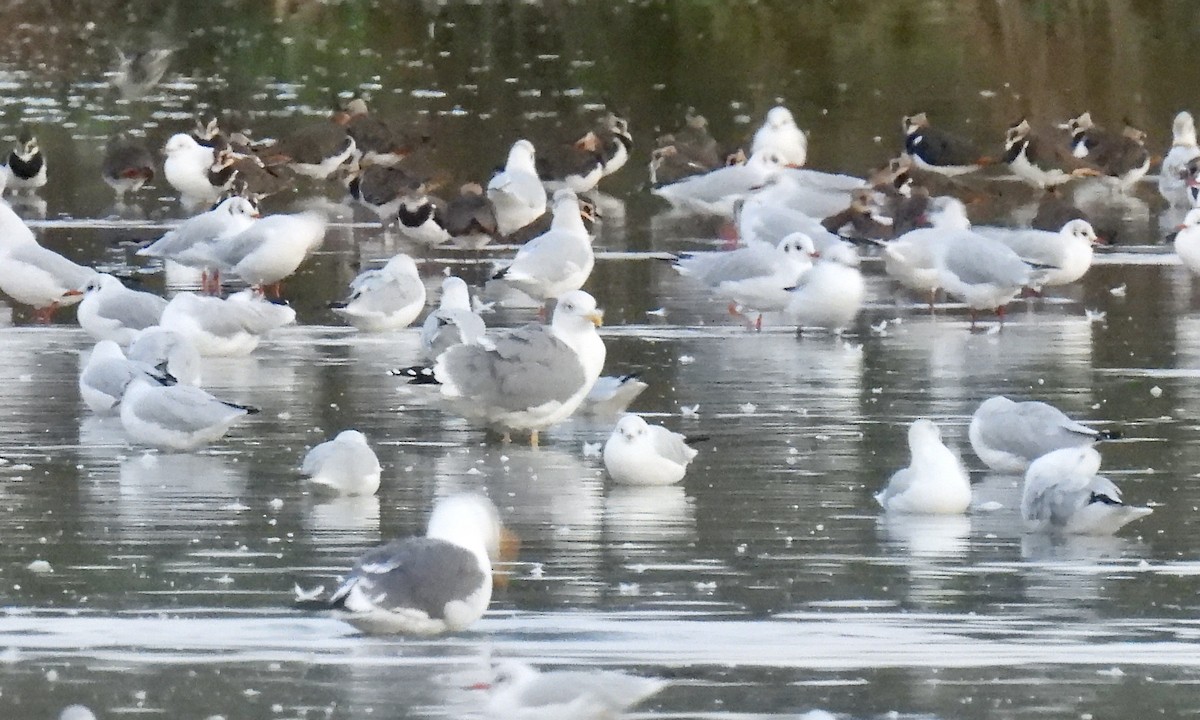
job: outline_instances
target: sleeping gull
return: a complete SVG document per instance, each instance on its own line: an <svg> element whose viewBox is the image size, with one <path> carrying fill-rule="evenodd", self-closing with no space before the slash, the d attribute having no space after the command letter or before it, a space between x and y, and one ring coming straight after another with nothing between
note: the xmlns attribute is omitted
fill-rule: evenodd
<svg viewBox="0 0 1200 720"><path fill-rule="evenodd" d="M874 496L886 512L916 514L959 514L965 512L971 501L971 488L969 478L958 457L943 443L939 427L929 419L918 419L911 424L908 431L908 442L911 459L908 466L895 472L884 489Z"/></svg>
<svg viewBox="0 0 1200 720"><path fill-rule="evenodd" d="M308 211L300 213L272 215L259 220L235 235L224 236L211 247L211 254L221 271L231 271L252 287L272 290L274 295L278 295L281 281L294 273L305 259L322 244L325 236L327 220L320 212Z"/></svg>
<svg viewBox="0 0 1200 720"><path fill-rule="evenodd" d="M122 345L128 344L140 330L157 325L167 304L166 299L151 293L127 289L118 278L108 274L101 274L92 278L82 290L84 296L77 310L77 319L83 330L97 340L112 340Z"/></svg>
<svg viewBox="0 0 1200 720"><path fill-rule="evenodd" d="M690 176L674 183L653 188L652 193L662 198L679 210L725 216L732 216L735 203L777 177L783 169L783 162L775 153L763 152L751 155L745 163L721 167L703 174Z"/></svg>
<svg viewBox="0 0 1200 720"><path fill-rule="evenodd" d="M435 504L424 537L398 539L370 550L359 559L346 579L327 601L300 601L301 606L334 610L337 616L365 633L430 635L464 630L480 618L489 606L493 586L492 561L500 551L502 528L497 510L490 501L480 496L464 494L443 498Z"/></svg>
<svg viewBox="0 0 1200 720"><path fill-rule="evenodd" d="M350 293L346 300L332 305L335 312L345 317L350 324L362 331L381 332L399 329L409 326L423 310L426 302L426 291L415 262L410 256L402 253L390 259L384 267L365 271L357 276L350 284Z"/></svg>
<svg viewBox="0 0 1200 720"><path fill-rule="evenodd" d="M610 476L618 483L628 485L666 485L675 483L683 478L689 464L697 456L697 451L689 445L689 438L658 425L649 425L640 415L628 414L619 420L603 448L604 465Z"/></svg>
<svg viewBox="0 0 1200 720"><path fill-rule="evenodd" d="M49 322L52 313L59 307L75 304L83 297L78 291L97 273L92 269L78 265L59 254L38 244L33 234L7 202L0 201L0 290L18 303L34 307L34 317L41 322Z"/></svg>
<svg viewBox="0 0 1200 720"><path fill-rule="evenodd" d="M270 331L295 321L295 311L286 305L271 303L247 289L223 299L182 292L171 299L163 313L160 325L183 336L204 356L239 356L249 354L259 343L262 337Z"/></svg>
<svg viewBox="0 0 1200 720"><path fill-rule="evenodd" d="M846 244L837 244L829 247L812 269L803 275L792 293L784 312L798 323L798 334L806 327L818 327L839 331L850 325L860 313L865 298L866 286L858 267L860 261L857 252Z"/></svg>
<svg viewBox="0 0 1200 720"><path fill-rule="evenodd" d="M818 254L811 239L805 233L797 232L785 237L774 246L758 240L731 251L688 254L679 258L674 266L679 273L697 280L710 288L716 296L730 300L729 313L750 322L740 308L745 307L758 312L757 320L750 324L761 330L763 312L784 310L791 299L791 290L813 266L813 260Z"/></svg>
<svg viewBox="0 0 1200 720"><path fill-rule="evenodd" d="M211 251L216 242L226 237L238 234L252 225L259 216L256 208L248 199L238 196L231 196L212 209L189 218L148 246L137 251L138 256L163 258L203 272L202 291L220 290L220 278Z"/></svg>
<svg viewBox="0 0 1200 720"><path fill-rule="evenodd" d="M189 340L179 333L160 326L152 326L137 333L127 349L127 357L132 360L144 363L152 367L164 367L166 371L180 383L199 387L201 378L201 360L199 352Z"/></svg>
<svg viewBox="0 0 1200 720"><path fill-rule="evenodd" d="M780 157L784 164L795 167L802 167L807 161L807 136L797 125L791 112L783 106L777 106L770 109L762 126L756 131L752 141L750 155L762 152L770 152Z"/></svg>
<svg viewBox="0 0 1200 720"><path fill-rule="evenodd" d="M520 248L511 264L497 273L493 279L501 279L541 302L581 288L591 273L595 261L591 238L584 223L579 199L572 190L561 189L555 192L552 205L553 218L548 231L532 239Z"/></svg>
<svg viewBox="0 0 1200 720"><path fill-rule="evenodd" d="M995 396L982 403L974 413L969 428L969 439L976 455L992 470L1004 473L1023 473L1032 461L1054 450L1071 447L1089 446L1095 442L1121 437L1116 431L1093 429L1072 420L1054 406L1038 401L1015 402L1003 396Z"/></svg>
<svg viewBox="0 0 1200 720"><path fill-rule="evenodd" d="M305 475L310 483L336 494L349 495L373 495L379 488L382 469L364 434L356 430L344 430L333 439L315 446L305 455L300 472Z"/></svg>
<svg viewBox="0 0 1200 720"><path fill-rule="evenodd" d="M160 381L165 381L165 377L153 366L128 359L118 344L110 340L100 340L92 350L78 378L78 384L81 398L91 411L100 414L115 414L127 387L136 375L150 374Z"/></svg>
<svg viewBox="0 0 1200 720"><path fill-rule="evenodd" d="M470 293L466 282L456 276L447 276L442 283L442 293L438 307L425 318L421 333L421 345L424 356L429 360L435 360L440 354L454 345L477 342L485 336L486 326L482 318L472 310Z"/></svg>
<svg viewBox="0 0 1200 720"><path fill-rule="evenodd" d="M567 418L581 404L602 370L606 353L604 343L597 332L602 316L590 294L575 290L559 298L550 325L530 324L483 343L456 345L438 357L431 374L434 381L441 384L441 393L465 416L500 430L507 441L510 431L530 431L530 444L537 446L539 430Z"/></svg>
<svg viewBox="0 0 1200 720"><path fill-rule="evenodd" d="M546 212L546 192L538 175L535 163L535 150L533 144L527 140L521 139L515 142L509 152L504 170L497 173L490 179L487 188L487 197L491 201L496 223L497 232L501 235L508 235L532 223Z"/></svg>
<svg viewBox="0 0 1200 720"><path fill-rule="evenodd" d="M614 416L625 412L635 399L650 386L639 378L637 374L631 373L619 376L600 376L592 387L581 406L580 411L597 416Z"/></svg>
<svg viewBox="0 0 1200 720"><path fill-rule="evenodd" d="M1130 506L1122 502L1120 490L1107 478L1097 475L1101 464L1101 455L1091 446L1062 448L1046 454L1031 463L1025 475L1021 506L1021 515L1031 530L1037 532L1059 532L1069 534L1104 535L1112 534L1128 523L1150 514L1151 508Z"/></svg>
<svg viewBox="0 0 1200 720"><path fill-rule="evenodd" d="M187 452L217 440L224 436L232 424L246 415L259 412L254 408L221 401L200 388L181 385L163 386L143 374L135 376L130 382L120 403L120 414L122 425L131 441L169 451Z"/></svg>
<svg viewBox="0 0 1200 720"><path fill-rule="evenodd" d="M613 671L590 670L584 671L540 671L528 664L517 660L505 660L496 664L491 683L475 687L490 688L485 711L486 717L507 720L606 720L618 717L627 710L662 690L667 684L662 680L635 676Z"/></svg>

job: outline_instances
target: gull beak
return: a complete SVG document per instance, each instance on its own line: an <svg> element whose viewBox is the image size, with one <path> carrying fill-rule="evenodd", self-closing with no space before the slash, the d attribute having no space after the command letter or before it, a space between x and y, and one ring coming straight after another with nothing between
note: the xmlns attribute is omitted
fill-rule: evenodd
<svg viewBox="0 0 1200 720"><path fill-rule="evenodd" d="M488 690L491 688L491 684L486 682L478 682L467 687L468 690Z"/></svg>
<svg viewBox="0 0 1200 720"><path fill-rule="evenodd" d="M85 293L83 291L76 289L72 289L65 292L62 297L72 297L81 296Z"/></svg>
<svg viewBox="0 0 1200 720"><path fill-rule="evenodd" d="M601 327L603 324L603 312L598 310L588 314L587 316L596 327Z"/></svg>

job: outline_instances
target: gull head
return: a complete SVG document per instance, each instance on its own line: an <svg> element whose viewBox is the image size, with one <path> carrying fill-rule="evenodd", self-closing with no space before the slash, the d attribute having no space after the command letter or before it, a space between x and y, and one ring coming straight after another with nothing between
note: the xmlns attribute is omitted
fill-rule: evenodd
<svg viewBox="0 0 1200 720"><path fill-rule="evenodd" d="M498 510L490 500L478 494L464 493L442 498L435 503L427 528L427 537L445 540L468 548L479 547L494 561L500 558L503 529Z"/></svg>
<svg viewBox="0 0 1200 720"><path fill-rule="evenodd" d="M197 143L195 139L186 133L179 133L170 137L164 147L164 152L168 157L196 150L203 147Z"/></svg>
<svg viewBox="0 0 1200 720"><path fill-rule="evenodd" d="M634 443L640 438L646 435L648 431L648 425L642 417L634 414L627 414L620 419L614 429L613 434L622 438L625 442Z"/></svg>
<svg viewBox="0 0 1200 720"><path fill-rule="evenodd" d="M1079 219L1075 219L1068 222L1061 230L1061 234L1069 238L1082 240L1092 245L1098 244L1099 240L1091 224L1085 220Z"/></svg>
<svg viewBox="0 0 1200 720"><path fill-rule="evenodd" d="M786 108L782 106L775 106L767 113L766 124L772 128L782 128L788 126L794 126L795 122L792 113Z"/></svg>
<svg viewBox="0 0 1200 720"><path fill-rule="evenodd" d="M232 216L243 216L253 218L260 217L259 211L249 199L239 195L233 195L221 202L217 207L218 210L222 210Z"/></svg>
<svg viewBox="0 0 1200 720"><path fill-rule="evenodd" d="M911 424L908 433L908 439L910 447L922 446L935 442L941 443L942 439L940 428L933 422L927 419L918 419Z"/></svg>
<svg viewBox="0 0 1200 720"><path fill-rule="evenodd" d="M576 329L587 326L600 327L603 322L603 312L597 308L596 300L585 291L579 290L564 294L558 298L552 321L554 326Z"/></svg>
<svg viewBox="0 0 1200 720"><path fill-rule="evenodd" d="M798 256L810 258L820 257L811 238L807 235L801 232L794 232L783 238L778 245L778 249L790 256Z"/></svg>

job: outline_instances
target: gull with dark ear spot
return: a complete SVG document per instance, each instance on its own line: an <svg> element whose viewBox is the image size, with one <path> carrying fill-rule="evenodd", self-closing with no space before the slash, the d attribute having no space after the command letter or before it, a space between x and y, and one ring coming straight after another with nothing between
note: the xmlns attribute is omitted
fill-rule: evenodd
<svg viewBox="0 0 1200 720"><path fill-rule="evenodd" d="M1075 421L1053 406L1039 401L1015 402L1004 396L995 396L983 402L973 414L969 428L969 438L976 455L992 470L1005 473L1024 472L1032 461L1054 450L1070 447L1090 446L1096 442L1121 437L1117 432L1092 428Z"/></svg>
<svg viewBox="0 0 1200 720"><path fill-rule="evenodd" d="M1071 220L1054 232L1025 228L974 227L975 232L1001 242L1024 260L1035 263L1043 268L1029 286L1035 290L1070 284L1082 278L1092 264L1094 247L1100 243L1090 223L1084 220Z"/></svg>
<svg viewBox="0 0 1200 720"><path fill-rule="evenodd" d="M181 334L160 326L152 326L137 333L126 352L130 360L144 363L152 367L164 367L168 373L180 383L199 387L201 383L201 356L193 344Z"/></svg>
<svg viewBox="0 0 1200 720"><path fill-rule="evenodd" d="M99 274L91 279L83 289L83 298L78 307L77 318L81 328L97 340L111 339L121 345L129 344L139 331L158 324L167 303L165 299L155 294L128 289L118 278L107 274Z"/></svg>
<svg viewBox="0 0 1200 720"><path fill-rule="evenodd" d="M866 292L866 286L858 267L860 260L856 250L845 244L830 246L811 270L804 274L794 289L784 312L797 323L797 333L801 335L805 327L816 327L838 332L846 328L856 319L862 308Z"/></svg>
<svg viewBox="0 0 1200 720"><path fill-rule="evenodd" d="M658 425L651 425L637 414L627 414L619 420L604 446L603 458L606 469L614 481L621 484L649 486L674 484L683 478L690 463L697 455L697 451L689 445L689 438Z"/></svg>
<svg viewBox="0 0 1200 720"><path fill-rule="evenodd" d="M212 255L212 250L218 241L237 235L251 226L259 216L257 208L246 198L234 196L224 200L213 209L191 217L146 247L137 251L137 256L161 258L203 271L202 290L220 292L220 279L216 261Z"/></svg>
<svg viewBox="0 0 1200 720"><path fill-rule="evenodd" d="M487 195L492 204L495 215L498 234L507 236L535 221L545 213L547 208L546 192L538 175L533 144L527 140L521 139L516 141L510 149L504 169L493 176L487 185Z"/></svg>
<svg viewBox="0 0 1200 720"><path fill-rule="evenodd" d="M782 106L777 106L769 110L762 126L756 131L751 144L750 155L768 153L776 155L785 166L802 167L806 164L808 140L804 132L798 127L790 110Z"/></svg>
<svg viewBox="0 0 1200 720"><path fill-rule="evenodd" d="M1021 506L1021 515L1032 532L1092 535L1110 535L1125 525L1152 513L1152 508L1130 506L1124 503L1120 491L1110 479L1098 475L1101 459L1100 453L1090 446L1064 448L1045 454L1031 463L1025 475Z"/></svg>
<svg viewBox="0 0 1200 720"><path fill-rule="evenodd" d="M159 368L126 357L118 344L110 340L102 340L94 346L79 376L78 383L81 398L91 411L98 414L107 415L116 413L126 389L135 376L146 375L153 377L158 383L173 383L174 379Z"/></svg>
<svg viewBox="0 0 1200 720"><path fill-rule="evenodd" d="M328 600L307 600L297 604L305 608L333 610L334 616L369 634L405 634L426 636L465 630L482 616L490 603L493 586L492 562L500 557L503 530L497 510L488 499L463 493L436 501L424 536L398 539L370 550L359 559L345 580Z"/></svg>
<svg viewBox="0 0 1200 720"><path fill-rule="evenodd" d="M97 274L94 270L77 264L57 253L38 244L33 234L7 202L0 200L0 291L17 302L34 308L36 320L49 323L51 315L57 308L77 303L84 297L78 289L85 286Z"/></svg>
<svg viewBox="0 0 1200 720"><path fill-rule="evenodd" d="M529 664L515 660L504 660L495 665L492 681L475 687L490 690L484 716L498 720L607 720L623 717L623 713L662 690L667 684L661 680L602 670L540 672Z"/></svg>

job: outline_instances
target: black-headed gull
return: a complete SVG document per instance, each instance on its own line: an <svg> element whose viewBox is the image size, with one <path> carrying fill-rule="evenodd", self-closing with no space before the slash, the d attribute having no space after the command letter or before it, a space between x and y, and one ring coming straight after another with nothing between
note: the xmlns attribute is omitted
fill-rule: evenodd
<svg viewBox="0 0 1200 720"><path fill-rule="evenodd" d="M187 293L181 293L172 298L163 312L160 325L183 336L204 356L240 356L250 353L267 333L295 321L295 311L288 306L268 302L248 289L224 299Z"/></svg>
<svg viewBox="0 0 1200 720"><path fill-rule="evenodd" d="M121 345L128 345L138 332L146 328L157 325L167 304L167 300L155 294L126 288L117 277L107 274L95 275L82 289L83 297L77 310L77 319L82 329L97 340L111 339Z"/></svg>
<svg viewBox="0 0 1200 720"><path fill-rule="evenodd" d="M258 220L235 235L227 235L212 245L211 254L221 271L230 271L252 286L278 295L280 282L294 273L299 267L324 241L328 218L319 212L306 211L301 213L271 215Z"/></svg>
<svg viewBox="0 0 1200 720"><path fill-rule="evenodd" d="M499 235L509 235L533 222L543 215L547 209L546 192L538 175L535 162L535 150L533 144L527 140L522 139L515 142L509 152L505 168L493 176L487 185L487 195L493 205L497 226Z"/></svg>
<svg viewBox="0 0 1200 720"><path fill-rule="evenodd" d="M199 387L201 379L201 356L195 347L184 335L160 326L152 326L137 333L128 347L126 353L129 359L147 364L152 367L164 367L166 371L180 383Z"/></svg>
<svg viewBox="0 0 1200 720"><path fill-rule="evenodd" d="M752 140L750 156L760 153L771 153L778 157L783 164L794 167L801 167L806 164L808 142L805 133L798 127L792 114L785 106L775 106L769 110L762 126L756 131Z"/></svg>
<svg viewBox="0 0 1200 720"><path fill-rule="evenodd" d="M51 314L59 307L75 304L83 298L78 289L85 286L96 274L94 270L74 263L63 256L38 244L33 234L7 202L0 201L0 291L21 304L32 306L39 321L49 322Z"/></svg>
<svg viewBox="0 0 1200 720"><path fill-rule="evenodd" d="M662 690L667 684L662 680L635 676L613 671L588 670L574 671L539 671L527 663L511 659L498 662L494 668L492 682L479 687L489 687L489 695L485 709L486 716L498 720L611 720Z"/></svg>
<svg viewBox="0 0 1200 720"><path fill-rule="evenodd" d="M162 385L147 375L142 374L134 377L129 383L120 402L120 414L122 425L129 439L135 444L146 445L168 451L188 452L213 442L224 436L235 422L247 415L257 413L257 409L220 400L200 388L182 385Z"/></svg>
<svg viewBox="0 0 1200 720"><path fill-rule="evenodd" d="M216 261L212 256L212 249L219 240L238 234L252 225L259 216L258 209L247 199L240 196L231 196L220 203L214 208L189 218L148 246L137 251L138 256L163 258L205 272L202 290L220 289L219 275L210 282L209 271L216 273Z"/></svg>
<svg viewBox="0 0 1200 720"><path fill-rule="evenodd" d="M372 495L378 490L382 471L379 461L362 432L353 429L340 432L335 438L315 446L304 456L300 472L307 477L308 481L319 488L341 495Z"/></svg>
<svg viewBox="0 0 1200 720"><path fill-rule="evenodd" d="M216 159L214 148L199 144L190 134L178 133L169 138L164 147L165 159L163 167L165 180L181 195L184 204L198 206L216 201L232 182L232 174L228 177L215 177L209 174Z"/></svg>
<svg viewBox="0 0 1200 720"><path fill-rule="evenodd" d="M349 295L345 300L331 305L334 311L345 318L352 325L360 330L372 332L382 332L404 328L412 324L424 308L426 300L426 289L420 277L415 261L408 255L401 253L392 258L381 268L364 271L351 282Z"/></svg>
<svg viewBox="0 0 1200 720"><path fill-rule="evenodd" d="M150 375L161 381L166 381L166 377L152 365L127 358L118 344L110 340L102 340L95 345L79 375L78 384L81 398L92 412L103 415L115 414L130 382L138 375Z"/></svg>
<svg viewBox="0 0 1200 720"><path fill-rule="evenodd" d="M1005 473L1023 473L1033 460L1056 449L1071 447L1089 446L1098 441L1117 438L1119 433L1109 430L1097 430L1075 421L1053 406L1039 401L1015 402L1005 396L994 396L983 402L972 415L968 435L975 454L992 470Z"/></svg>
<svg viewBox="0 0 1200 720"><path fill-rule="evenodd" d="M1101 459L1100 453L1090 446L1062 448L1043 455L1031 463L1025 475L1021 506L1021 513L1029 528L1036 532L1094 535L1106 535L1114 533L1126 524L1152 513L1152 508L1125 505L1120 490L1107 478L1098 475Z"/></svg>
<svg viewBox="0 0 1200 720"><path fill-rule="evenodd" d="M570 189L561 189L555 192L552 205L553 217L550 227L546 232L532 239L519 249L511 264L495 274L494 279L502 279L539 301L544 301L581 288L591 274L595 260L591 237L584 223L580 200Z"/></svg>
<svg viewBox="0 0 1200 720"><path fill-rule="evenodd" d="M606 470L615 482L628 485L668 485L678 482L683 478L690 463L697 455L697 451L688 444L689 438L658 425L652 425L636 414L627 414L618 421L603 448L603 459Z"/></svg>
<svg viewBox="0 0 1200 720"><path fill-rule="evenodd" d="M808 326L837 331L847 328L856 319L862 308L866 293L866 286L858 267L860 260L856 250L845 244L837 244L826 249L817 263L801 277L796 287L791 291L788 303L784 309L785 314L797 323L799 333Z"/></svg>
<svg viewBox="0 0 1200 720"><path fill-rule="evenodd" d="M874 496L877 501L888 513L915 514L959 514L967 511L971 498L971 489L969 477L959 458L943 443L940 428L928 419L917 419L908 428L909 465L895 472L884 489Z"/></svg>

